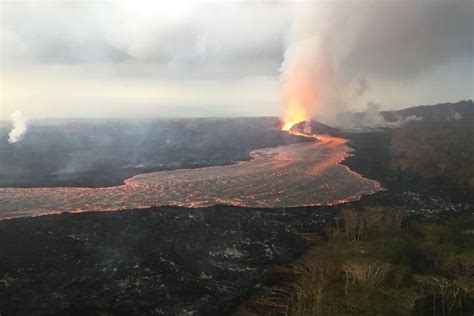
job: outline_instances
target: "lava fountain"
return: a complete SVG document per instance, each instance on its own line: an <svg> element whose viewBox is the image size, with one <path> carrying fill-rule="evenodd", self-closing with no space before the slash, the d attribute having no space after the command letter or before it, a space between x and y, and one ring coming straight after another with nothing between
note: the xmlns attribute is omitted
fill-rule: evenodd
<svg viewBox="0 0 474 316"><path fill-rule="evenodd" d="M310 121L312 117L312 109L315 104L317 97L316 89L313 80L304 72L298 71L295 67L294 69L289 70L282 87L282 100L284 107L284 112L281 118L283 123L282 130L285 131L289 131L295 125L304 121Z"/></svg>

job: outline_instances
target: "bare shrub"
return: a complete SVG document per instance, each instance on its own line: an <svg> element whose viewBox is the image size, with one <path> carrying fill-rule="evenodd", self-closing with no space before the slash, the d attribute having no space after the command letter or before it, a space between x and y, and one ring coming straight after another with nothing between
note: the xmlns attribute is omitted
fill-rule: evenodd
<svg viewBox="0 0 474 316"><path fill-rule="evenodd" d="M397 289L403 285L403 283L408 281L411 272L409 268L404 266L396 265L392 265L392 267L388 273L387 276L387 282L391 288Z"/></svg>
<svg viewBox="0 0 474 316"><path fill-rule="evenodd" d="M263 294L247 303L246 309L241 308L235 315L252 315L252 313L263 315L328 315L328 302L325 298L326 290L340 278L340 265L336 265L332 259L330 251L319 251L311 251L301 258L294 264L287 266L280 272L292 281L290 283L277 286L267 287L263 289Z"/></svg>
<svg viewBox="0 0 474 316"><path fill-rule="evenodd" d="M443 237L447 234L448 229L438 224L425 224L420 227L420 230L423 235L424 239L428 242L432 244L438 244L442 242L443 241Z"/></svg>
<svg viewBox="0 0 474 316"><path fill-rule="evenodd" d="M303 314L310 312L313 314L324 314L326 302L324 300L325 296L325 292L335 281L338 277L339 267L329 258L327 253L317 252L313 252L303 258L297 268L300 276L298 280L291 285L293 295L291 298L291 315Z"/></svg>
<svg viewBox="0 0 474 316"><path fill-rule="evenodd" d="M386 279L388 274L392 269L392 265L388 263L376 261L354 261L343 264L343 271L345 274L346 283L345 284L345 294L348 295L350 285L357 285L364 289L371 289L376 287L383 283Z"/></svg>
<svg viewBox="0 0 474 316"><path fill-rule="evenodd" d="M389 234L397 233L401 230L403 221L405 217L405 213L404 210L388 208L377 208L368 208L362 211L358 211L351 209L343 209L341 212L343 223L343 228L346 238L349 240L355 241L366 240L372 237Z"/></svg>
<svg viewBox="0 0 474 316"><path fill-rule="evenodd" d="M443 261L441 269L445 272L450 276L454 278L465 277L474 277L474 256L470 255L451 255Z"/></svg>
<svg viewBox="0 0 474 316"><path fill-rule="evenodd" d="M473 307L474 294L472 286L460 280L453 280L442 277L424 276L417 276L415 279L419 286L420 294L421 294L417 303L418 309L423 312L430 312L434 315L459 315Z"/></svg>

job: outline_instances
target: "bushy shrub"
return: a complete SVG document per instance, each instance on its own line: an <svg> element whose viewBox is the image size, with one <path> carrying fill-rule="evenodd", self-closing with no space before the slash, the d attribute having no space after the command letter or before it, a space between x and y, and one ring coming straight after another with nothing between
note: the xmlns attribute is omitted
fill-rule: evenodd
<svg viewBox="0 0 474 316"><path fill-rule="evenodd" d="M446 257L442 262L441 269L443 273L452 278L470 277L474 277L474 253L464 253L460 254L452 254Z"/></svg>
<svg viewBox="0 0 474 316"><path fill-rule="evenodd" d="M424 274L431 273L439 268L440 262L437 252L431 247L425 245L421 245L418 241L407 238L404 238L394 247L392 255L392 261L396 264L406 265L411 268L414 273Z"/></svg>
<svg viewBox="0 0 474 316"><path fill-rule="evenodd" d="M350 285L354 285L361 289L366 290L374 289L376 287L382 284L387 280L387 276L390 271L392 271L392 265L389 263L372 260L358 260L356 261L350 261L344 264L342 268L345 274L345 294L348 295Z"/></svg>

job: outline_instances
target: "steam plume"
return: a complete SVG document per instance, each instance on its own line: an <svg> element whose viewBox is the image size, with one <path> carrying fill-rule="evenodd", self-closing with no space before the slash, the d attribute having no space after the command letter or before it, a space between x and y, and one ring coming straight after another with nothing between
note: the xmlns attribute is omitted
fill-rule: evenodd
<svg viewBox="0 0 474 316"><path fill-rule="evenodd" d="M13 129L10 131L8 141L10 143L15 143L21 140L24 136L26 132L27 128L26 124L26 120L23 115L20 111L15 111L11 116L12 121L13 125Z"/></svg>
<svg viewBox="0 0 474 316"><path fill-rule="evenodd" d="M360 110L370 101L379 102L384 99L383 107L397 106L403 92L404 97L417 96L424 92L423 98L429 98L433 91L416 90L412 87L423 80L429 80L429 75L444 67L448 69L461 60L472 59L474 52L472 33L474 19L471 13L473 7L472 2L462 0L442 1L340 1L334 0L295 5L294 10L292 27L288 35L287 47L281 68L282 100L284 105L283 122L309 120L313 116L331 118L339 112L350 110ZM444 78L443 86L449 84L449 79Z"/></svg>

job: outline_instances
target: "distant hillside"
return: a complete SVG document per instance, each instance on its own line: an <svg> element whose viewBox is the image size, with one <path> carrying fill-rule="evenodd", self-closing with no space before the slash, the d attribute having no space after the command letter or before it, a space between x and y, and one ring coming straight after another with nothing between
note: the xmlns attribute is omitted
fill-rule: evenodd
<svg viewBox="0 0 474 316"><path fill-rule="evenodd" d="M444 103L433 105L423 105L395 111L384 111L380 113L387 122L395 122L406 119L410 117L418 117L423 119L423 121L443 121L456 120L461 118L474 117L474 102L471 100L465 100L455 103Z"/></svg>
<svg viewBox="0 0 474 316"><path fill-rule="evenodd" d="M474 117L474 102L470 100L453 103L445 103L433 105L425 105L412 107L400 110L390 111L383 111L379 112L376 106L373 107L364 112L344 112L339 114L333 123L346 129L360 129L373 128L396 127L404 124L409 121L416 120L435 122L455 120L462 118Z"/></svg>
<svg viewBox="0 0 474 316"><path fill-rule="evenodd" d="M391 148L393 157L392 167L399 170L418 173L428 177L440 177L448 179L453 182L474 187L474 116L466 115L458 120L435 121L435 118L440 118L447 105L432 108L435 112L430 114L428 108L419 108L417 113L423 112L430 119L419 121L412 121L393 131L391 143ZM462 107L458 106L454 109L462 111Z"/></svg>

